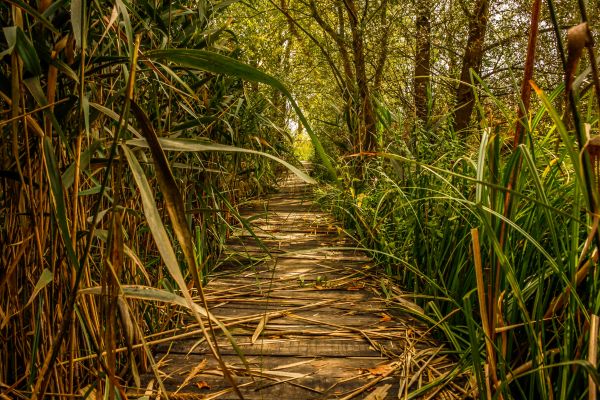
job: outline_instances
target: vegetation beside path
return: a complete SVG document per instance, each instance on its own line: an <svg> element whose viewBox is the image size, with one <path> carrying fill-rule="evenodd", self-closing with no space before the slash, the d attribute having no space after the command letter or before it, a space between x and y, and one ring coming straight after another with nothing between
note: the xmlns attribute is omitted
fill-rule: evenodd
<svg viewBox="0 0 600 400"><path fill-rule="evenodd" d="M393 0L163 1L8 0L0 4L0 374L1 395L11 398L43 398L98 393L106 398L124 398L126 385L139 385L141 371L155 368L148 340L185 324L182 309L198 320L209 343L216 320L208 324L201 286L215 268L232 224L245 223L236 210L248 198L273 189L282 167L315 184L321 204L343 221L347 230L378 260L381 270L412 293L423 310L415 314L452 348L460 368L476 382L478 398L595 399L597 391L598 315L599 176L598 109L600 94L595 38L600 8L582 1L520 0L509 3L491 0L398 2ZM318 173L308 177L293 155L311 153Z"/></svg>

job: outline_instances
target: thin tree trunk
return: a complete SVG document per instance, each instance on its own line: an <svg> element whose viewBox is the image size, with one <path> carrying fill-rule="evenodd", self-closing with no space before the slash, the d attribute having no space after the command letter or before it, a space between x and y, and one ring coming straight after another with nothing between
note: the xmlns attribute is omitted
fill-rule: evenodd
<svg viewBox="0 0 600 400"><path fill-rule="evenodd" d="M414 76L414 101L416 113L416 117L421 121L426 122L428 118L428 93L431 81L430 74L431 52L431 24L430 20L431 14L431 6L429 1L425 0L418 3L418 9L416 21L416 54Z"/></svg>
<svg viewBox="0 0 600 400"><path fill-rule="evenodd" d="M283 76L288 76L291 68L291 56L294 36L298 36L297 29L290 17L287 18L289 31L283 33L278 44L284 49L283 53L279 55L277 60L280 70L283 71ZM285 128L286 127L289 115L287 105L287 101L284 95L279 91L274 91L272 101L277 114L274 120L278 121L278 125ZM280 6L286 16L289 16L288 9L288 0L280 0Z"/></svg>
<svg viewBox="0 0 600 400"><path fill-rule="evenodd" d="M471 84L471 70L480 75L480 73L484 50L483 46L488 23L489 5L489 0L477 0L475 6L475 11L469 23L469 34L463 58L460 80L456 94L456 105L457 109L454 116L454 127L457 132L463 131L468 126L474 105L474 93Z"/></svg>
<svg viewBox="0 0 600 400"><path fill-rule="evenodd" d="M311 0L308 4L311 10L312 16L318 24L335 42L341 58L344 74L344 78L346 86L355 80L351 65L350 56L347 50L343 34L343 18L340 17L340 31L336 32L321 16L320 12L317 8L315 0ZM341 5L337 6L341 8Z"/></svg>
<svg viewBox="0 0 600 400"><path fill-rule="evenodd" d="M363 32L360 21L358 19L357 9L354 0L343 0L348 13L352 38L352 48L358 95L359 121L359 129L357 133L357 140L355 144L356 149L360 152L371 152L375 151L377 146L376 133L376 122L373 105L367 79Z"/></svg>
<svg viewBox="0 0 600 400"><path fill-rule="evenodd" d="M388 56L389 42L390 35L389 31L391 28L391 21L388 22L387 12L388 0L383 0L381 4L381 14L380 19L383 30L381 34L379 56L376 65L374 77L373 92L377 95L381 90L381 85L384 71Z"/></svg>

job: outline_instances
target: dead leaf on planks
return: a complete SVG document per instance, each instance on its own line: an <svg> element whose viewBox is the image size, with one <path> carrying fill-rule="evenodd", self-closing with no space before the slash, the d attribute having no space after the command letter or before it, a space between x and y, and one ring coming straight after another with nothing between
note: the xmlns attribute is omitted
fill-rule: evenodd
<svg viewBox="0 0 600 400"><path fill-rule="evenodd" d="M380 316L381 314L380 322L390 322L392 319L393 318L389 315L385 313L381 313Z"/></svg>
<svg viewBox="0 0 600 400"><path fill-rule="evenodd" d="M210 390L211 387L210 386L206 381L199 381L201 382L197 382L196 385L198 389L205 389Z"/></svg>
<svg viewBox="0 0 600 400"><path fill-rule="evenodd" d="M397 364L396 363L392 363L390 364L383 364L376 366L375 367L366 369L367 372L375 376L385 376L387 375L395 369L397 368Z"/></svg>
<svg viewBox="0 0 600 400"><path fill-rule="evenodd" d="M192 370L187 376L183 382L178 388L175 393L179 392L182 389L188 385L192 379L205 370L207 363L207 359L203 359L197 366L192 369Z"/></svg>

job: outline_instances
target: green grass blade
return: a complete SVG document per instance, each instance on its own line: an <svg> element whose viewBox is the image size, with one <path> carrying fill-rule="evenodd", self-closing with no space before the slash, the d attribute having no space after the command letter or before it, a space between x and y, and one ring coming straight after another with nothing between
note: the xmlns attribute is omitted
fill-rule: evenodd
<svg viewBox="0 0 600 400"><path fill-rule="evenodd" d="M283 165L304 181L311 184L316 183L314 179L289 163L273 155L255 150L247 149L239 147L213 143L209 143L205 141L190 139L178 139L160 138L159 141L162 148L166 151L191 152L229 152L251 154L258 155L269 158ZM133 139L126 142L130 146L143 147L148 148L149 146L145 139Z"/></svg>
<svg viewBox="0 0 600 400"><path fill-rule="evenodd" d="M79 264L72 242L71 235L67 223L68 219L63 185L56 160L54 155L54 151L50 137L46 136L43 139L44 153L46 164L46 170L50 185L52 202L54 209L57 224L64 243L68 258L73 268L77 269Z"/></svg>
<svg viewBox="0 0 600 400"><path fill-rule="evenodd" d="M140 192L142 200L145 216L158 249L168 270L182 293L188 308L191 310L201 326L204 326L200 316L203 315L198 313L186 284L178 263L173 246L162 222L154 197L153 192L137 159L127 146L123 143L122 148ZM242 353L238 353L241 360L247 365L247 363ZM232 344L234 348L239 349L233 340ZM205 334L207 341L210 345L210 338ZM220 326L222 326L221 322L214 321ZM213 349L216 358L220 358ZM229 335L230 339L234 339Z"/></svg>

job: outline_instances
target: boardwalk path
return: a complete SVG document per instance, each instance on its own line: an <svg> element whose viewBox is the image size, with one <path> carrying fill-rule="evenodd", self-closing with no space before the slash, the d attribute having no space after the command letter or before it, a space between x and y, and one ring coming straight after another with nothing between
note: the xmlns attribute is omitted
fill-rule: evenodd
<svg viewBox="0 0 600 400"><path fill-rule="evenodd" d="M291 175L282 185L278 193L269 195L242 210L242 216L251 219L253 230L269 250L271 259L246 229L239 229L228 242L229 257L212 277L206 291L212 313L228 326L245 356L251 369L246 368L224 336L219 336L220 351L231 370L245 398L290 400L317 399L398 399L449 371L450 361L437 346L419 333L422 328L405 313L406 307L415 307L389 282L373 276L370 259L356 250L332 249L355 246L338 229L331 218L308 200L310 188ZM157 357L170 398L236 398L204 343L196 338L177 341L159 348ZM455 390L428 392L429 398L454 398Z"/></svg>

